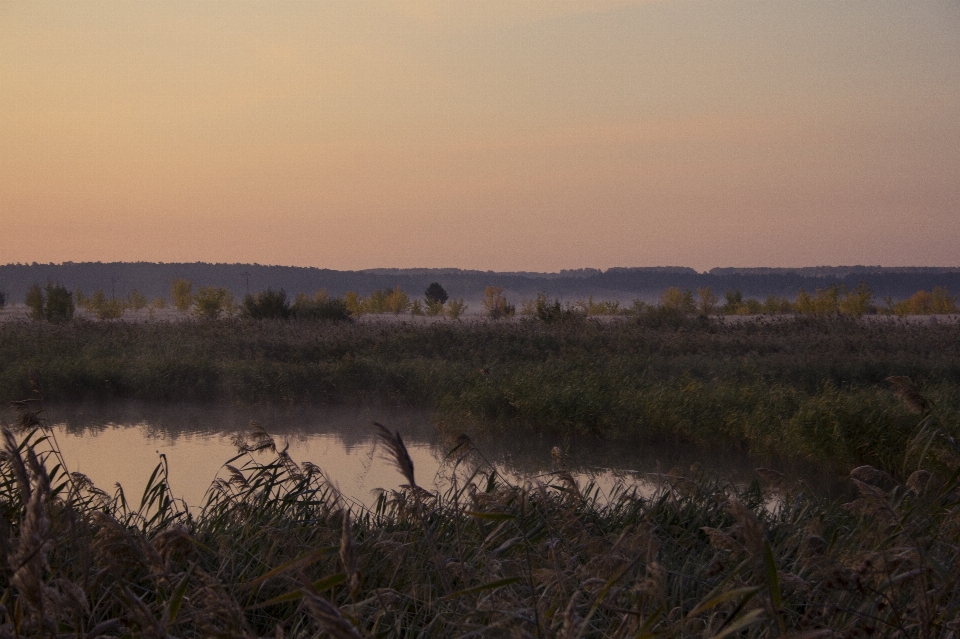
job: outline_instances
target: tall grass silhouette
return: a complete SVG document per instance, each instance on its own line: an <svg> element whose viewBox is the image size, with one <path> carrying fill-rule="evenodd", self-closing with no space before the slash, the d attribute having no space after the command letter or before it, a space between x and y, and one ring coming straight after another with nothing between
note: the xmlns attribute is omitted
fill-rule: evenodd
<svg viewBox="0 0 960 639"><path fill-rule="evenodd" d="M900 467L887 472L863 465L850 472L858 496L847 504L825 501L769 470L758 469L758 479L745 487L705 475L697 468L654 477L646 484L623 482L607 497L567 473L561 452L554 453L555 472L515 483L504 480L463 437L452 442L446 470L452 478L443 492L420 487L400 433L376 426L385 462L397 468L402 485L384 490L372 510L346 500L314 464L297 462L260 426L236 438L237 456L227 460L199 510L190 510L170 493L166 463L162 458L137 501L118 488L111 496L65 468L39 401L18 402L16 427L3 430L0 460L0 636L75 637L408 637L412 636L625 637L821 637L844 636L942 637L955 635L960 618L960 458L955 419L903 378L891 380L891 389L920 413Z"/></svg>

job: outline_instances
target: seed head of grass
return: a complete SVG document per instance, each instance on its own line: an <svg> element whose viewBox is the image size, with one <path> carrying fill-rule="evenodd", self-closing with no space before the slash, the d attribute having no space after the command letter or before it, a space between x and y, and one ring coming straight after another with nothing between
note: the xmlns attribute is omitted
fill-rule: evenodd
<svg viewBox="0 0 960 639"><path fill-rule="evenodd" d="M417 486L414 476L414 464L398 431L391 432L388 428L378 422L374 422L380 442L386 447L387 451L382 457L386 461L392 464L401 474L407 481L408 485L416 490Z"/></svg>
<svg viewBox="0 0 960 639"><path fill-rule="evenodd" d="M322 596L305 590L304 595L304 602L307 609L320 628L324 632L334 639L361 639L361 636L351 623L347 620L336 606Z"/></svg>

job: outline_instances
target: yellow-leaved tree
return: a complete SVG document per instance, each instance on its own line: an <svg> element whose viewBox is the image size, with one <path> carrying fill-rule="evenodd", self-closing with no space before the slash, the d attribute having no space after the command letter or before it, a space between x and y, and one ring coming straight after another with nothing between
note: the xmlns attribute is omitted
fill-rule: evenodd
<svg viewBox="0 0 960 639"><path fill-rule="evenodd" d="M171 284L171 299L175 307L179 311L184 312L190 309L193 304L193 297L192 292L193 284L192 280L188 280L181 278L174 278Z"/></svg>

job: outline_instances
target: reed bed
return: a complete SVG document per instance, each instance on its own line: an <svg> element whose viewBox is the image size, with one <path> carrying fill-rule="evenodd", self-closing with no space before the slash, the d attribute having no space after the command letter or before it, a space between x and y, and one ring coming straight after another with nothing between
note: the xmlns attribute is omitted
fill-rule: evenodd
<svg viewBox="0 0 960 639"><path fill-rule="evenodd" d="M471 323L337 323L298 321L188 321L177 323L73 322L65 324L11 323L0 325L0 399L17 399L31 392L25 373L30 369L41 375L49 400L222 401L244 403L385 403L430 408L451 430L548 431L572 438L599 437L636 443L662 441L737 448L755 455L801 457L810 463L844 468L868 463L888 471L898 465L916 424L912 415L890 395L885 380L888 376L911 376L947 414L960 414L960 330L956 324L804 317L727 323L678 315L660 322L626 320L603 322L586 319L548 324L535 320Z"/></svg>
<svg viewBox="0 0 960 639"><path fill-rule="evenodd" d="M377 424L382 462L397 468L398 487L384 489L374 509L367 510L342 497L315 465L297 462L259 426L235 440L238 455L227 461L201 508L192 511L171 495L163 459L138 499L118 488L111 496L65 468L38 401L17 402L17 431L3 430L0 472L0 637L462 637L955 637L960 630L960 453L954 428L911 380L898 376L888 384L914 416L914 432L898 467L890 473L864 465L849 473L859 495L847 505L825 501L769 470L758 469L756 482L741 487L703 474L696 467L659 476L645 485L627 481L606 497L566 472L562 453L554 451L555 472L519 483L504 481L464 436L449 443L450 488L441 494L421 487L400 433Z"/></svg>

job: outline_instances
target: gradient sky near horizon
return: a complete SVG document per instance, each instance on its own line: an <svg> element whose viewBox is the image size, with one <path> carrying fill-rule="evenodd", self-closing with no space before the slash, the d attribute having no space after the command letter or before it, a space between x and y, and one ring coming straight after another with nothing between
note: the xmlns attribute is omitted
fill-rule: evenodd
<svg viewBox="0 0 960 639"><path fill-rule="evenodd" d="M238 2L20 2L0 0L0 262L157 261L252 262L332 268L431 267L550 271L566 268L628 266L798 266L828 264L960 265L960 1L659 0Z"/></svg>

